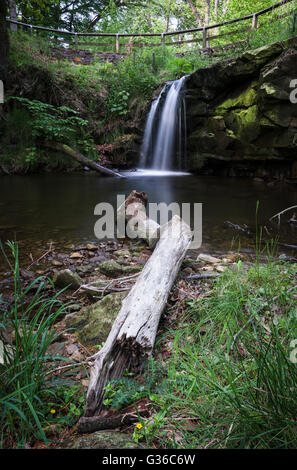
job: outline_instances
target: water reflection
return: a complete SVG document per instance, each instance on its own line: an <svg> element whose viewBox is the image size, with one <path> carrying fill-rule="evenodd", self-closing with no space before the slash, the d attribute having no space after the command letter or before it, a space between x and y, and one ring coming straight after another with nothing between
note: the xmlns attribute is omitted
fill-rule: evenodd
<svg viewBox="0 0 297 470"><path fill-rule="evenodd" d="M239 225L255 226L256 202L260 200L259 223L266 223L271 216L284 209L296 204L297 188L293 185L277 184L269 187L264 183L257 183L247 179L204 177L199 177L191 175L161 174L135 172L128 174L126 178L106 178L87 173L66 175L5 176L1 177L0 192L0 236L2 240L13 238L15 232L17 239L40 240L48 241L49 239L78 241L95 239L93 229L98 217L94 215L94 207L101 202L110 202L116 207L118 193L127 196L133 189L146 192L151 202L203 203L203 240L206 247L229 248L234 234L224 223L227 220ZM286 243L295 243L296 233L288 226ZM249 242L243 239L243 244Z"/></svg>

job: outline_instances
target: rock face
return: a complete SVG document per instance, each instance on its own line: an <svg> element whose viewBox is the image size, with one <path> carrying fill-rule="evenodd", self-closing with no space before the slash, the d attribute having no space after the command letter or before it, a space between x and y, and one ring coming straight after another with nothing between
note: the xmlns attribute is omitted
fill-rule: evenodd
<svg viewBox="0 0 297 470"><path fill-rule="evenodd" d="M143 448L143 446L134 442L129 435L121 432L111 431L100 431L91 434L76 438L72 442L68 447L74 449L132 449Z"/></svg>
<svg viewBox="0 0 297 470"><path fill-rule="evenodd" d="M297 37L289 40L247 52L238 58L221 62L209 67L201 69L192 74L187 81L187 109L189 157L188 168L207 174L239 175L259 177L269 175L279 177L297 177L297 105L290 102L290 95L293 90L290 86L292 80L297 79Z"/></svg>
<svg viewBox="0 0 297 470"><path fill-rule="evenodd" d="M78 337L81 343L85 345L99 345L106 340L115 319L121 307L121 303L127 292L121 292L119 293L114 293L107 295L95 303L77 312L67 315L65 318L67 328L73 328L79 331Z"/></svg>

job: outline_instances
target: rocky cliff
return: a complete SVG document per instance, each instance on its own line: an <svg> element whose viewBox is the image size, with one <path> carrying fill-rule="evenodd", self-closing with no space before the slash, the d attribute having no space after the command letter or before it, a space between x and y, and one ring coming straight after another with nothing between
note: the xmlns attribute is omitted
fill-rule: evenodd
<svg viewBox="0 0 297 470"><path fill-rule="evenodd" d="M293 90L290 86L292 80L297 79L297 37L281 43L277 43L244 53L239 58L218 63L212 66L198 70L190 76L187 82L187 108L189 161L188 165L190 169L201 173L231 175L289 177L297 177L297 105L291 102L290 95Z"/></svg>

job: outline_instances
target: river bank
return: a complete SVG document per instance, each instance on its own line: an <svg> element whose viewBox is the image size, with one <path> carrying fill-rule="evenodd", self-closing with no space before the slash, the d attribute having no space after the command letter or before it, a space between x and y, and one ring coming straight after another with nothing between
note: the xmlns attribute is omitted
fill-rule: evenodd
<svg viewBox="0 0 297 470"><path fill-rule="evenodd" d="M27 448L136 448L140 446L173 448L222 447L227 437L231 446L238 444L237 434L228 433L229 414L220 408L233 396L217 393L214 383L222 381L222 387L232 387L227 371L235 373L237 367L248 367L237 397L241 401L246 395L245 388L253 378L255 353L272 354L271 361L279 350L269 346L278 328L287 356L290 352L288 334L296 329L294 302L296 287L296 264L289 259L277 259L268 251L249 255L234 251L218 254L189 252L173 287L159 325L158 336L152 359L141 375L125 377L112 387L107 387L103 415L106 421L123 416L136 408L139 413L131 424L119 425L108 433L102 431L81 436L77 435L77 422L84 410L88 379L88 358L102 347L121 305L121 300L128 292L152 252L143 243L127 241L115 241L70 245L61 252L52 245L37 259L32 259L30 266L20 265L20 280L23 292L22 305L29 305L41 288L49 301L59 291L59 299L65 307L64 313L53 325L54 336L47 350L48 356L46 370L53 370L51 377L61 396L49 399L43 411L42 425L48 444L37 434L25 442ZM1 283L2 309L7 310L15 301L12 273L7 270ZM5 329L5 340L12 350L23 340L26 330L14 325ZM260 419L254 432L247 437L247 447L266 443L254 434L266 428L265 420ZM255 327L261 338L263 350L257 350L259 343L251 340ZM17 444L8 432L3 443L4 447L13 447ZM233 423L236 433L241 427L240 415ZM216 357L220 357L225 376L221 376ZM286 397L290 384L280 384ZM278 390L269 390L273 399L278 399ZM211 409L219 412L215 426ZM259 397L257 406L268 406ZM277 419L286 422L287 416L279 415ZM216 430L211 439L209 434L211 428ZM28 326L32 319L26 318ZM264 388L265 382L257 386Z"/></svg>

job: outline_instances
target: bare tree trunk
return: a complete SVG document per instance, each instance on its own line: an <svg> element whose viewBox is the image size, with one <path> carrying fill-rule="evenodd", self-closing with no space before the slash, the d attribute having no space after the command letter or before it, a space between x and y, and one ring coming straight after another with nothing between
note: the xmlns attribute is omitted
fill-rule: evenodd
<svg viewBox="0 0 297 470"><path fill-rule="evenodd" d="M150 355L153 349L161 314L165 307L169 293L171 289L187 250L191 243L192 233L188 225L176 214L169 223L161 227L161 235L154 251L127 297L123 300L121 309L114 323L110 333L102 349L92 357L94 362L91 368L85 415L87 417L99 415L102 405L106 384L112 380L120 378L126 370L137 373L143 366L145 361Z"/></svg>
<svg viewBox="0 0 297 470"><path fill-rule="evenodd" d="M65 144L54 142L44 142L44 146L60 152L64 153L73 158L80 163L85 166L100 173L105 174L109 176L117 176L122 177L124 176L110 169L108 169L95 162L91 161L79 152L73 149Z"/></svg>
<svg viewBox="0 0 297 470"><path fill-rule="evenodd" d="M170 4L169 2L166 18L166 32L168 32L169 28L170 17L171 11L172 1L170 1Z"/></svg>
<svg viewBox="0 0 297 470"><path fill-rule="evenodd" d="M7 5L6 0L1 0L0 3L0 78L5 84L7 77L8 68L9 52L9 39L8 35L6 17L7 9Z"/></svg>
<svg viewBox="0 0 297 470"><path fill-rule="evenodd" d="M199 27L202 27L204 22L203 23L203 18L201 16L198 12L192 0L187 0L188 3L195 17Z"/></svg>
<svg viewBox="0 0 297 470"><path fill-rule="evenodd" d="M17 21L17 15L16 4L16 0L8 0L10 16L11 21L12 20ZM17 31L17 25L12 23L11 22L10 27L11 31Z"/></svg>
<svg viewBox="0 0 297 470"><path fill-rule="evenodd" d="M218 19L218 12L219 0L215 0L214 11L214 15L217 22Z"/></svg>

